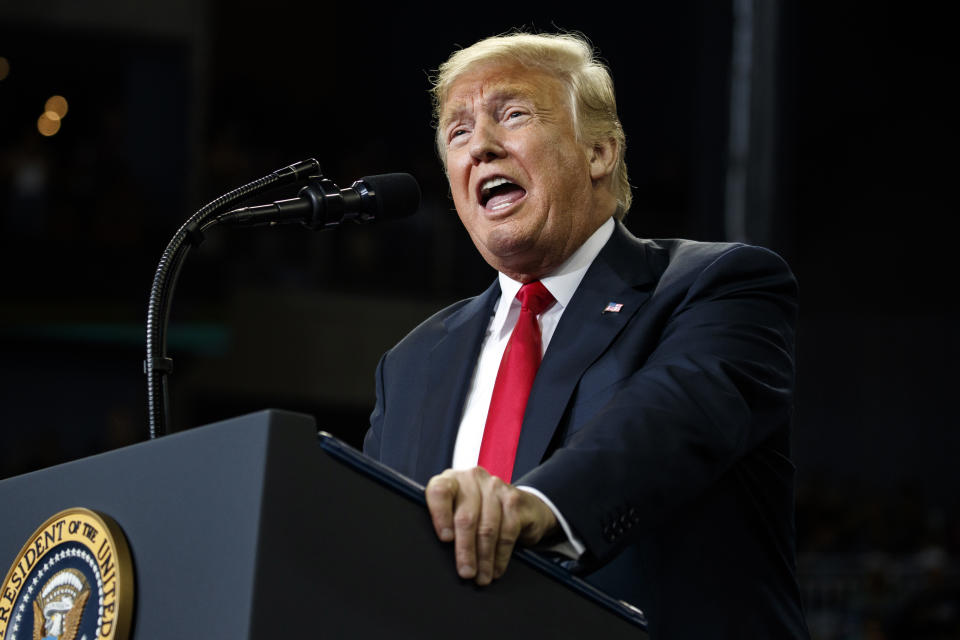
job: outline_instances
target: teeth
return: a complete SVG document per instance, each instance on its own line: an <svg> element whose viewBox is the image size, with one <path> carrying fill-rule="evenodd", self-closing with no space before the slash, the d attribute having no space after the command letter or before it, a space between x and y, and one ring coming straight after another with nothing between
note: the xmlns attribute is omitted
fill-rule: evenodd
<svg viewBox="0 0 960 640"><path fill-rule="evenodd" d="M481 186L481 195L486 196L490 190L500 185L510 183L510 181L502 177L498 177L486 180Z"/></svg>

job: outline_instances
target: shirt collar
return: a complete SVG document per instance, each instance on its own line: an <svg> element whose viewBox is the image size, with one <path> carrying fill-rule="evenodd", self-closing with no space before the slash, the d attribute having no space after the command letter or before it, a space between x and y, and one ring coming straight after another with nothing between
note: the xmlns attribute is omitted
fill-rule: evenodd
<svg viewBox="0 0 960 640"><path fill-rule="evenodd" d="M566 308L591 264L610 238L616 225L612 217L606 220L592 235L551 274L541 279L542 283L553 296L561 308ZM499 272L499 279L501 294L490 329L495 333L503 328L512 305L522 283Z"/></svg>

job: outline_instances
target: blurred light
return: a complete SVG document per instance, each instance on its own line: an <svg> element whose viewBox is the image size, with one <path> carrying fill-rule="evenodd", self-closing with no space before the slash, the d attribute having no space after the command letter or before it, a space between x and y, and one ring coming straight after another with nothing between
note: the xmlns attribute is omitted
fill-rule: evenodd
<svg viewBox="0 0 960 640"><path fill-rule="evenodd" d="M47 100L45 104L45 111L51 111L57 114L62 119L67 114L68 108L68 104L66 99L59 95L54 95Z"/></svg>
<svg viewBox="0 0 960 640"><path fill-rule="evenodd" d="M60 121L60 117L55 111L45 111L38 120L37 127L41 135L49 137L55 134L59 131L61 125Z"/></svg>
<svg viewBox="0 0 960 640"><path fill-rule="evenodd" d="M9 61L4 57L0 56L0 81L4 80L9 74L10 68Z"/></svg>

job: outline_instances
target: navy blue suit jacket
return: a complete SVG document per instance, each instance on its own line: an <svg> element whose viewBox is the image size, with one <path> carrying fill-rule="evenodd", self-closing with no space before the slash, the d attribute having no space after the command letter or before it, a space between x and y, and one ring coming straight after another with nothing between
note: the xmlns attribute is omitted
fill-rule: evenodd
<svg viewBox="0 0 960 640"><path fill-rule="evenodd" d="M516 457L513 482L538 488L553 501L588 548L578 567L594 585L645 610L652 638L807 638L795 574L794 469L789 459L796 314L796 283L786 264L773 253L757 247L672 240L637 240L620 223L590 268L557 326L531 390ZM465 396L500 288L496 282L480 296L454 304L426 320L383 357L376 372L377 399L363 451L422 483L449 467ZM609 301L623 304L620 312L603 312Z"/></svg>

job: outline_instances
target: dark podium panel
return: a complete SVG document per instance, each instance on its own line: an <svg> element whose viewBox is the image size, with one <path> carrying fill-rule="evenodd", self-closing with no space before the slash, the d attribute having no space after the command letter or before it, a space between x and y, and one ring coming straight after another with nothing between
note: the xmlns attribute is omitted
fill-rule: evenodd
<svg viewBox="0 0 960 640"><path fill-rule="evenodd" d="M505 576L487 588L478 588L456 576L451 547L436 540L424 507L321 450L312 417L281 411L265 411L164 437L0 482L0 503L5 521L0 530L0 571L5 572L35 529L56 512L72 507L87 507L114 518L129 542L135 573L133 639L321 637L330 638L513 638L564 637L645 638L642 627L528 564L515 560Z"/></svg>

